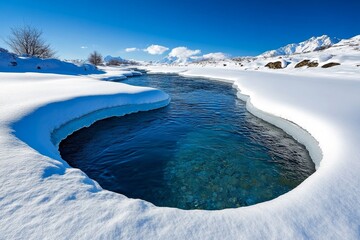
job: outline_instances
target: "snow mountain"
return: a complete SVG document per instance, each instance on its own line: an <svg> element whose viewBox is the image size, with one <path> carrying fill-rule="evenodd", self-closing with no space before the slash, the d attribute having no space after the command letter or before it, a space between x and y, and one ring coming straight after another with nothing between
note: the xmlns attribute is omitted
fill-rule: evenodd
<svg viewBox="0 0 360 240"><path fill-rule="evenodd" d="M114 57L110 55L109 55L104 58L104 61L106 65L118 66L122 64L129 64L136 65L140 64L140 62L133 60L124 59L120 57Z"/></svg>
<svg viewBox="0 0 360 240"><path fill-rule="evenodd" d="M356 46L360 46L360 35L357 35L353 37L348 39L343 39L337 43L333 45L334 47L345 46L353 47Z"/></svg>
<svg viewBox="0 0 360 240"><path fill-rule="evenodd" d="M181 58L170 56L168 56L164 58L157 63L163 64L176 65L184 65L188 63L190 63L194 61L194 59L190 57L186 58Z"/></svg>
<svg viewBox="0 0 360 240"><path fill-rule="evenodd" d="M289 44L283 47L277 48L279 49L267 51L257 57L272 57L286 55L287 55L310 52L328 48L337 43L340 41L339 39L330 37L326 35L322 35L324 36L316 37L312 37L309 39L305 41L299 43L295 43Z"/></svg>
<svg viewBox="0 0 360 240"><path fill-rule="evenodd" d="M111 61L117 61L121 63L125 61L128 61L120 57L114 57L110 55L109 55L105 57L104 60L105 63L109 63Z"/></svg>

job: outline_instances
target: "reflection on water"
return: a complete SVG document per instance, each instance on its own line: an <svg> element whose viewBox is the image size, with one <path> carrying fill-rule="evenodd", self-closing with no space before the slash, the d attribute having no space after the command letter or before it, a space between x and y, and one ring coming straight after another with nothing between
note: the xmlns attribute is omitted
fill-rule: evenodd
<svg viewBox="0 0 360 240"><path fill-rule="evenodd" d="M195 80L169 75L147 75L122 81L129 84L159 88L170 94L172 100L169 106L161 109L119 117L114 117L97 122L88 128L81 129L60 143L60 151L63 158L72 166L80 169L106 189L123 194L132 198L140 198L161 206L175 207L185 209L220 209L251 205L272 199L294 188L315 171L314 165L310 158L306 149L283 131L255 117L246 111L244 102L236 98L236 92L230 84L199 79Z"/></svg>

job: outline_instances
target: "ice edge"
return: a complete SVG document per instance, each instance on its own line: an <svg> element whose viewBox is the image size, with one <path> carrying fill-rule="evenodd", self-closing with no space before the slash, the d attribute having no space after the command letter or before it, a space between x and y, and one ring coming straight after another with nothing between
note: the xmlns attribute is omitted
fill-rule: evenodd
<svg viewBox="0 0 360 240"><path fill-rule="evenodd" d="M81 129L85 127L89 127L97 121L112 117L119 117L134 113L148 111L153 110L167 106L170 102L170 96L168 99L153 103L133 104L122 105L118 106L100 109L85 114L81 116L64 123L59 127L56 128L50 133L51 137L51 141L57 149L60 143L60 142L70 135L76 131Z"/></svg>
<svg viewBox="0 0 360 240"><path fill-rule="evenodd" d="M213 77L205 75L188 74L186 70L178 72L173 72L170 74L175 74L185 77L210 79L212 80L230 83L232 83L234 88L237 90L237 97L246 103L246 108L250 113L259 118L281 129L295 139L296 141L305 146L309 153L312 161L314 162L316 170L318 170L320 166L321 161L323 158L323 152L320 146L318 141L305 129L300 126L289 120L264 111L258 108L252 104L251 100L251 96L242 93L241 88L236 81L236 79L229 79L218 77ZM154 72L150 71L149 74L169 74L171 72L166 72L156 71Z"/></svg>

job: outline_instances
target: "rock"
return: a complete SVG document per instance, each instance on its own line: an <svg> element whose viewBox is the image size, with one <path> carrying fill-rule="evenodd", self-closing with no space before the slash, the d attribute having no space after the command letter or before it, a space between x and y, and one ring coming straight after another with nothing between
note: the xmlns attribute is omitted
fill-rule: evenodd
<svg viewBox="0 0 360 240"><path fill-rule="evenodd" d="M282 63L281 61L277 61L275 62L270 62L265 65L265 67L267 67L271 69L282 69Z"/></svg>
<svg viewBox="0 0 360 240"><path fill-rule="evenodd" d="M331 63L328 63L322 66L322 68L329 68L335 66L340 65L340 63L333 62L329 62Z"/></svg>
<svg viewBox="0 0 360 240"><path fill-rule="evenodd" d="M320 64L318 62L314 61L312 62L310 62L306 65L309 67L316 67Z"/></svg>
<svg viewBox="0 0 360 240"><path fill-rule="evenodd" d="M300 62L295 65L295 68L299 68L305 66L307 66L310 61L311 60L304 60Z"/></svg>
<svg viewBox="0 0 360 240"><path fill-rule="evenodd" d="M314 61L310 62L310 60L304 60L295 65L295 68L299 68L304 66L311 67L317 67L319 65L317 61Z"/></svg>

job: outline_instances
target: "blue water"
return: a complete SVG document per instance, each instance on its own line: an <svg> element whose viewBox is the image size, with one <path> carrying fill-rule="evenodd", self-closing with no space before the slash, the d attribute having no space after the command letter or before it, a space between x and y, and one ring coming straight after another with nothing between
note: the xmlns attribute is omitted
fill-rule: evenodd
<svg viewBox="0 0 360 240"><path fill-rule="evenodd" d="M255 117L246 111L244 102L236 98L236 91L230 84L202 79L195 80L172 75L146 75L128 79L122 82L134 85L155 87L163 90L171 96L172 100L169 106L161 109L101 120L89 127L79 130L60 143L60 151L63 158L72 166L80 169L106 189L123 194L129 197L144 199L158 206L165 206L186 209L206 209L211 210L246 206L273 199L293 189L315 171L314 165L306 149L283 131Z"/></svg>

